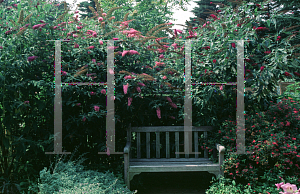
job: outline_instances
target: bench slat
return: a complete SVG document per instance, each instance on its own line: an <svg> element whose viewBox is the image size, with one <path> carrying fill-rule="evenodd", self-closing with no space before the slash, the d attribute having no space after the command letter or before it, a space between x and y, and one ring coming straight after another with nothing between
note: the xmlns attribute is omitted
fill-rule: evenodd
<svg viewBox="0 0 300 194"><path fill-rule="evenodd" d="M141 158L141 149L140 136L140 132L137 132L137 158Z"/></svg>
<svg viewBox="0 0 300 194"><path fill-rule="evenodd" d="M189 164L185 163L179 164L168 164L162 165L155 163L147 165L143 164L140 165L135 163L132 163L129 168L129 172L133 173L134 172L180 172L200 171L219 172L220 168L219 164Z"/></svg>
<svg viewBox="0 0 300 194"><path fill-rule="evenodd" d="M132 127L131 130L133 132L183 132L184 130L184 126L149 126L151 127L147 126L149 127ZM192 131L209 131L213 130L213 127L211 126L199 126L201 127L192 126Z"/></svg>
<svg viewBox="0 0 300 194"><path fill-rule="evenodd" d="M160 132L156 132L156 158L160 158Z"/></svg>
<svg viewBox="0 0 300 194"><path fill-rule="evenodd" d="M175 153L178 153L179 151L179 132L175 132ZM176 158L179 158L179 154L176 154Z"/></svg>
<svg viewBox="0 0 300 194"><path fill-rule="evenodd" d="M147 157L149 160L150 158L150 132L147 132L146 135L146 144L147 148L146 146L147 151L146 149Z"/></svg>
<svg viewBox="0 0 300 194"><path fill-rule="evenodd" d="M166 158L170 158L170 150L169 137L169 132L166 132Z"/></svg>

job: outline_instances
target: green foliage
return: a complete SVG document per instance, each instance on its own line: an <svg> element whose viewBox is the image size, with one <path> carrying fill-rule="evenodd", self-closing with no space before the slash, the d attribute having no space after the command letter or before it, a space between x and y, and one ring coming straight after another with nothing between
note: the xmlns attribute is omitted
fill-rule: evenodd
<svg viewBox="0 0 300 194"><path fill-rule="evenodd" d="M300 168L298 164L300 159L300 152L299 148L300 142L300 137L298 131L300 127L299 122L300 117L299 110L300 107L299 102L296 102L291 99L288 100L284 98L282 101L269 107L268 111L251 115L245 114L245 125L246 129L245 136L246 143L245 147L247 155L237 154L231 154L228 152L236 152L236 122L230 119L225 121L221 127L210 136L207 137L212 141L204 145L213 150L215 142L225 146L226 150L225 155L225 161L223 165L226 178L234 179L239 183L243 185L250 183L257 192L259 187L261 192L265 190L271 192L276 190L272 187L268 188L279 182L279 175L285 178L290 177L295 179L292 183L298 185L299 183ZM204 141L200 140L200 145L202 145Z"/></svg>
<svg viewBox="0 0 300 194"><path fill-rule="evenodd" d="M70 160L66 162L60 159L56 161L55 167L53 170L52 163L49 169L45 168L40 171L39 181L38 185L33 185L30 187L30 191L37 192L41 194L54 193L66 194L73 193L83 193L81 192L93 193L137 193L129 191L125 184L123 178L116 178L112 172L108 171L102 173L95 171L91 170L87 170L81 164L85 159L81 159L82 155L75 161Z"/></svg>
<svg viewBox="0 0 300 194"><path fill-rule="evenodd" d="M289 97L294 99L296 101L300 101L300 82L295 82L297 83L292 84L288 86L287 86L286 90L283 95L279 97L283 98L283 97L287 98Z"/></svg>
<svg viewBox="0 0 300 194"><path fill-rule="evenodd" d="M215 178L213 177L213 183L207 191L206 189L206 194L233 194L231 193L240 194L252 194L254 190L249 186L244 186L241 184L236 184L235 180L234 180L227 178L222 177L219 179L214 180Z"/></svg>

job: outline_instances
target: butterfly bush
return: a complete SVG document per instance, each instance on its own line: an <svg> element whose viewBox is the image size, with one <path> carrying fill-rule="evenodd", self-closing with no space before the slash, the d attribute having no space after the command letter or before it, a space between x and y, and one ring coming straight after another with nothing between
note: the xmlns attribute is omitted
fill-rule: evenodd
<svg viewBox="0 0 300 194"><path fill-rule="evenodd" d="M130 69L120 69L123 70L128 70L129 75L120 73L116 76L120 76L116 80L117 86L116 90L118 90L117 98L122 98L122 105L126 105L130 106L129 111L133 106L135 104L142 104L140 103L141 98L140 94L135 93L135 91L140 92L136 88L138 85L142 87L143 92L147 90L152 91L154 87L153 88L153 83L161 80L161 77L156 75L156 73L161 73L165 69L171 66L169 61L162 62L163 59L167 59L169 55L173 56L167 51L171 50L176 51L184 51L184 46L179 43L175 43L170 46L164 45L160 48L156 48L155 55L159 59L150 57L146 59L153 60L148 64L143 66L146 67L139 72L136 72L137 69L140 70L139 68L132 65L131 61L133 61L136 59L140 59L143 63L146 57L142 56L142 52L138 48L139 45L135 46L130 46L125 42L126 48L122 46L110 47L109 49L116 48L115 55L116 59L119 60L117 63L119 67L125 68L125 67ZM99 34L103 34L100 32L105 32L104 27L111 27L107 20L105 12L98 20L100 31L89 29L93 25L88 26L89 28L87 30L84 24L86 21L82 23L78 23L77 19L75 18L73 23L69 23L68 27L64 28L63 25L68 25L64 22L58 24L53 27L53 30L56 36L55 39L59 38L59 30L63 34L70 38L74 38L74 47L69 55L76 53L77 51L85 53L82 56L87 56L89 62L88 69L92 69L93 63L97 62L90 59L100 60L104 61L106 59L100 57L99 53L105 53L107 42L103 43L103 41L99 41L99 44L90 45L89 41L88 39L92 40ZM202 27L196 28L188 31L188 34L184 34L179 30L174 30L175 37L180 39L183 37L187 39L202 39L201 35L207 36L207 33L202 32L203 28L207 28L217 24L215 23L221 20L220 18L213 14L211 16L213 20L206 22ZM150 103L143 103L148 105L148 107L151 102L156 108L156 115L158 119L162 119L162 116L166 115L167 108L164 108L170 106L176 109L179 104L181 109L183 104L178 103L176 98L172 98L174 102L172 100L166 99L164 103L168 106L158 105L162 99L158 100L158 96L148 101ZM132 40L137 40L144 37L133 28L131 28L128 33L122 33L118 38L110 36L109 38L116 40L122 40L122 38L135 38ZM197 49L202 49L203 54L198 58L203 61L205 58L212 58L210 53L214 51L216 46L207 46L206 42L202 45L197 45ZM47 29L49 25L47 23L43 23L43 25L34 23L33 33L37 34L42 33L42 29ZM106 98L102 95L96 95L100 90L102 94L101 88L96 92L92 92L80 93L78 89L80 95L90 94L89 100L94 101L98 98L102 97ZM261 64L255 69L251 68L250 72L246 72L255 74L256 71L260 69L260 73L265 73L264 68L268 68L268 66L261 66ZM77 71L76 75L87 75L86 79L90 79L88 75L91 75L87 69L81 69ZM87 120L86 117L89 117L88 122L92 116L86 114L91 110L85 109L85 113L81 113L81 117L84 122ZM253 28L253 32L258 33L268 30L268 28L264 27ZM129 27L131 20L120 22L120 27ZM205 71L201 69L202 73L213 75L214 72L210 69L206 68ZM38 62L37 58L32 55L28 62L33 62L30 64L34 64ZM161 83L157 83L160 85L166 90L166 88L173 88L173 82L169 82L172 84L166 86ZM295 123L288 121L284 123L285 127L293 126ZM233 32L239 32L239 30L243 29L244 25L240 24L235 26L239 28ZM214 64L218 64L219 58L213 58L211 59L215 59L211 62ZM275 54L269 51L265 51L266 56L269 56ZM63 79L71 80L71 73L67 72L70 74ZM77 31L83 31L84 36L81 36ZM166 75L162 76L162 81L166 81ZM163 40L163 38L159 38L154 41L158 42ZM14 31L11 30L4 34L8 35ZM90 21L90 25L98 22L96 21ZM100 71L100 69L106 72L106 70L98 65ZM174 116L167 115L169 118L174 119ZM175 77L172 72L168 74L173 76L171 78ZM87 62L86 57L81 61ZM69 97L73 94L70 89ZM235 44L231 44L232 48L235 48ZM176 36L179 34L183 35L179 37ZM74 23L75 23L79 25L75 27ZM257 156L259 160L262 156ZM165 58L158 57L163 55ZM99 109L94 107L95 111ZM127 116L123 112L123 116ZM155 114L155 107L153 111ZM282 40L280 37L278 40ZM105 77L103 75L103 81ZM147 77L148 76L153 77L151 78ZM139 78L141 77L145 77L147 78ZM84 41L82 40L88 40L88 41ZM155 71L150 71L155 69ZM132 103L134 99L134 104ZM130 112L133 114L135 112ZM63 51L65 48L62 48ZM135 76L133 72L136 74ZM231 172L233 175L235 174ZM69 29L74 28L71 30ZM93 56L89 55L92 54ZM289 76L288 74L285 75ZM149 80L145 79L148 78Z"/></svg>

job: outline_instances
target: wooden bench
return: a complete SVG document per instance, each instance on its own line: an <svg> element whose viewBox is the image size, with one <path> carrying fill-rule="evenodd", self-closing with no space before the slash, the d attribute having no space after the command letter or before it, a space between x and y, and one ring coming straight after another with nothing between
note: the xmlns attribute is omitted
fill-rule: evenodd
<svg viewBox="0 0 300 194"><path fill-rule="evenodd" d="M196 156L190 159L189 154L185 154L185 158L180 158L179 154L175 154L179 152L179 136L180 132L184 133L184 126L163 126L141 127L131 127L131 124L127 131L127 143L124 149L124 177L125 183L130 190L130 182L134 176L139 174L142 172L178 172L201 171L206 171L214 174L217 176L221 175L224 176L224 172L221 168L224 158L225 147L220 145L221 144L216 144L216 148L214 151L214 157L216 157L216 149L219 153L219 158L218 163L214 163L208 158L208 154L206 149L204 150L203 157L200 158L198 153L198 132L203 132L204 139L207 139L207 132L212 130L211 126L192 127L192 131L194 134L194 154L190 154ZM166 140L165 148L166 152L165 158L160 158L161 152L160 154L161 147L160 134L159 132L165 133ZM144 144L146 144L146 158L141 158L141 136L142 133L146 133L146 141L142 142ZM170 158L170 142L169 140L171 133L175 133L175 146L172 146L173 150L176 149L173 155L177 158ZM136 132L136 158L133 158L133 148L131 145L131 138L132 132ZM151 145L150 138L150 132L155 132L156 136L155 143ZM150 158L150 150L155 150L156 158ZM189 137L187 134L185 138ZM149 148L152 146L152 149Z"/></svg>

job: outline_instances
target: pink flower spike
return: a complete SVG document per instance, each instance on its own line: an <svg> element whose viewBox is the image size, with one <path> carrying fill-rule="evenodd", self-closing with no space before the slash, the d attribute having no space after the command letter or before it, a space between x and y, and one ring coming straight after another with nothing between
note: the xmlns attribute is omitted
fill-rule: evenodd
<svg viewBox="0 0 300 194"><path fill-rule="evenodd" d="M125 80L130 79L134 79L135 77L130 76L132 75L128 75L124 77Z"/></svg>
<svg viewBox="0 0 300 194"><path fill-rule="evenodd" d="M157 110L156 110L158 118L161 119L161 112L159 107L157 107Z"/></svg>
<svg viewBox="0 0 300 194"><path fill-rule="evenodd" d="M140 55L137 51L133 50L130 50L129 52L131 55L136 54Z"/></svg>
<svg viewBox="0 0 300 194"><path fill-rule="evenodd" d="M102 94L106 94L106 90L104 89L102 89L101 92Z"/></svg>
<svg viewBox="0 0 300 194"><path fill-rule="evenodd" d="M172 101L170 97L166 97L167 100L171 103L172 103Z"/></svg>
<svg viewBox="0 0 300 194"><path fill-rule="evenodd" d="M28 57L28 61L33 61L37 58L39 57L37 56L30 56L32 57Z"/></svg>
<svg viewBox="0 0 300 194"><path fill-rule="evenodd" d="M231 43L232 47L235 48L236 48L236 47L235 43Z"/></svg>
<svg viewBox="0 0 300 194"><path fill-rule="evenodd" d="M99 40L100 45L103 45L103 41Z"/></svg>
<svg viewBox="0 0 300 194"><path fill-rule="evenodd" d="M161 59L165 58L164 57L164 55L162 54L158 57Z"/></svg>
<svg viewBox="0 0 300 194"><path fill-rule="evenodd" d="M177 105L176 104L172 102L171 104L170 102L170 106L171 106L176 109L177 109Z"/></svg>
<svg viewBox="0 0 300 194"><path fill-rule="evenodd" d="M99 112L99 107L98 106L94 106L94 110L97 112Z"/></svg>
<svg viewBox="0 0 300 194"><path fill-rule="evenodd" d="M138 85L143 86L145 86L145 84L140 82L139 81Z"/></svg>
<svg viewBox="0 0 300 194"><path fill-rule="evenodd" d="M127 90L129 85L128 82L125 86L124 84L123 87L124 94L127 94Z"/></svg>
<svg viewBox="0 0 300 194"><path fill-rule="evenodd" d="M266 66L264 66L263 65L260 69L262 72L265 67Z"/></svg>
<svg viewBox="0 0 300 194"><path fill-rule="evenodd" d="M96 59L92 59L92 62L96 63Z"/></svg>
<svg viewBox="0 0 300 194"><path fill-rule="evenodd" d="M136 89L140 94L141 92L141 88L140 87L136 87Z"/></svg>
<svg viewBox="0 0 300 194"><path fill-rule="evenodd" d="M219 87L221 91L222 89L223 91L223 86L222 85Z"/></svg>
<svg viewBox="0 0 300 194"><path fill-rule="evenodd" d="M113 40L118 40L118 38L113 38Z"/></svg>
<svg viewBox="0 0 300 194"><path fill-rule="evenodd" d="M132 102L132 98L130 97L128 97L128 106L130 106Z"/></svg>
<svg viewBox="0 0 300 194"><path fill-rule="evenodd" d="M164 80L167 79L167 76L163 76L162 80L163 78Z"/></svg>
<svg viewBox="0 0 300 194"><path fill-rule="evenodd" d="M123 57L128 53L130 52L128 51L123 51L122 53L122 57Z"/></svg>

